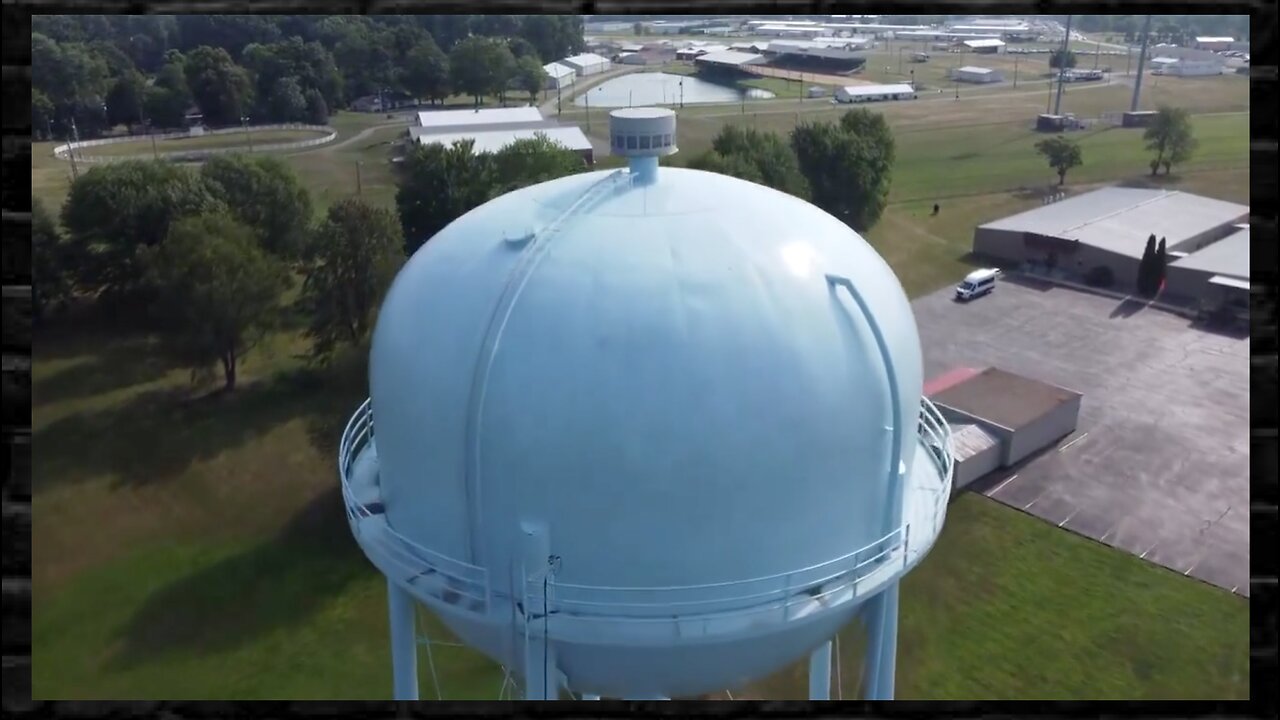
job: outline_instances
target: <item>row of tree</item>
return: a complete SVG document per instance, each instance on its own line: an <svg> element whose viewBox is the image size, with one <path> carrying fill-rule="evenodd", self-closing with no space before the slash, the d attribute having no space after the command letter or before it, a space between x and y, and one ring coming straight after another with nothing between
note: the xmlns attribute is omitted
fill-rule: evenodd
<svg viewBox="0 0 1280 720"><path fill-rule="evenodd" d="M379 302L405 257L446 224L486 200L519 187L586 169L580 157L540 135L493 153L474 153L471 140L446 148L436 145L411 152L397 199L398 213L369 206L357 198L338 202L317 225L310 197L293 172L280 159L268 156L222 156L209 160L197 171L162 161L132 161L96 166L75 180L58 219L36 201L33 208L33 305L37 320L75 296L110 305L145 319L174 358L203 375L221 368L225 388L234 389L240 360L289 312L280 299L300 276L302 292L293 311L305 314L314 359L325 360L341 345L362 343L371 331Z"/></svg>
<svg viewBox="0 0 1280 720"><path fill-rule="evenodd" d="M731 125L725 126L713 141L712 149L690 162L690 167L730 175L771 187L809 201L859 231L866 231L878 221L887 203L895 154L894 137L882 114L859 108L845 113L838 121L803 122L792 130L787 140L774 133Z"/></svg>
<svg viewBox="0 0 1280 720"><path fill-rule="evenodd" d="M1184 163L1191 158L1199 143L1194 136L1189 113L1185 109L1161 106L1143 135L1146 149L1156 154L1148 164L1154 177L1162 166L1167 176L1173 166ZM1079 143L1060 135L1036 142L1035 149L1043 156L1059 176L1059 185L1065 184L1065 177L1068 171L1083 164L1083 154Z"/></svg>
<svg viewBox="0 0 1280 720"><path fill-rule="evenodd" d="M73 119L82 137L92 137L117 124L145 122L161 127L180 126L187 111L195 107L211 125L235 124L248 114L256 120L324 122L330 111L359 97L383 93L399 93L437 101L455 92L502 95L513 86L534 95L543 86L542 58L555 59L582 50L581 19L572 16L102 16L33 16L32 35L33 127L37 135L68 136Z"/></svg>

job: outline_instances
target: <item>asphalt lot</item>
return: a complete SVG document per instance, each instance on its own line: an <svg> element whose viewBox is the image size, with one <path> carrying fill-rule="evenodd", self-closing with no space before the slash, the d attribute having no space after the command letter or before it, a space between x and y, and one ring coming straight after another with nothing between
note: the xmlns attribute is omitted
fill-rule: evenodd
<svg viewBox="0 0 1280 720"><path fill-rule="evenodd" d="M1244 595L1249 596L1249 495L1250 435L1249 340L1194 329L1186 319L1141 305L1014 277L1001 281L994 293L965 304L953 302L949 287L913 302L924 350L926 379L956 367L998 367L1084 393L1076 433L1012 469L999 471L971 487L993 499L1168 568Z"/></svg>

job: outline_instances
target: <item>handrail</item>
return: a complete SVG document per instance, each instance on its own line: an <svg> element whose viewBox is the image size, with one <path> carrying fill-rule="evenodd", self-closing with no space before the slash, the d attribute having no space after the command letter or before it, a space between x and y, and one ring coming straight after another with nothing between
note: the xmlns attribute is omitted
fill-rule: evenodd
<svg viewBox="0 0 1280 720"><path fill-rule="evenodd" d="M900 563L905 568L913 556L909 550L910 523L906 522L865 547L830 560L795 570L742 580L681 586L621 587L552 582L554 611L569 613L577 619L601 620L614 619L624 622L670 622L683 619L670 611L677 609L687 617L741 616L782 609L851 589L856 594L859 582ZM382 529L384 558L414 577L437 573L446 590L474 601L473 609L487 610L491 596L487 570L422 547L387 526ZM939 411L927 398L922 398L916 434L943 482L934 500L931 528L935 535L943 520L953 481L954 453L949 427ZM376 540L361 531L360 521L377 513L357 499L350 480L355 460L373 439L372 404L367 399L352 416L342 434L338 455L343 497L354 534L365 543ZM670 596L732 589L737 591L694 599L677 599ZM668 596L660 600L622 600L632 593L649 593ZM649 612L662 607L662 614L619 616L618 611ZM522 593L541 594L541 581L536 589L525 587ZM772 587L749 589L752 584Z"/></svg>

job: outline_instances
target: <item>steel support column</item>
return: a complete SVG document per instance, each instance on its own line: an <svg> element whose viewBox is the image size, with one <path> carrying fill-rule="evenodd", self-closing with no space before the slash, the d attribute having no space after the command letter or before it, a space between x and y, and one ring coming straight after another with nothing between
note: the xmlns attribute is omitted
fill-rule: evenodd
<svg viewBox="0 0 1280 720"><path fill-rule="evenodd" d="M389 624L390 628L393 671L393 700L419 700L417 676L417 647L414 608L414 601L409 592L388 579Z"/></svg>
<svg viewBox="0 0 1280 720"><path fill-rule="evenodd" d="M813 651L810 656L809 663L809 700L830 700L832 651L832 641L828 640Z"/></svg>
<svg viewBox="0 0 1280 720"><path fill-rule="evenodd" d="M894 700L894 684L896 668L896 656L899 580L895 580L892 584L869 601L864 612L868 639L863 687L866 700Z"/></svg>

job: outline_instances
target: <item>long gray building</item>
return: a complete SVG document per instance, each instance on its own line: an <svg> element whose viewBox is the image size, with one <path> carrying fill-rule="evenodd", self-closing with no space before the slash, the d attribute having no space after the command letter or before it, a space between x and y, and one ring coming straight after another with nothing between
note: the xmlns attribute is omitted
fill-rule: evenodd
<svg viewBox="0 0 1280 720"><path fill-rule="evenodd" d="M1167 291L1174 294L1173 265L1181 263L1186 273L1200 273L1205 281L1214 275L1238 277L1239 263L1233 264L1235 276L1218 268L1240 240L1213 252L1209 261L1191 260L1201 251L1239 231L1238 225L1247 221L1249 210L1247 206L1177 191L1113 187L1089 192L979 226L974 233L973 253L1010 269L1027 263L1051 266L1054 271L1085 277L1109 274L1111 287L1127 291L1135 286L1138 266L1149 235L1166 238L1166 249L1171 256ZM1177 278L1177 293L1196 293L1205 286L1187 276ZM1242 266L1247 273L1247 259ZM1187 299L1201 299L1190 294Z"/></svg>

